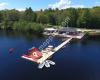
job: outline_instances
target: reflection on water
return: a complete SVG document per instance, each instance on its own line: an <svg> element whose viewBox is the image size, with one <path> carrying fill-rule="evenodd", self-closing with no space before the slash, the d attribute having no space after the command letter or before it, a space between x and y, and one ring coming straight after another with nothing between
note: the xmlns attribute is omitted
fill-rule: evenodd
<svg viewBox="0 0 100 80"><path fill-rule="evenodd" d="M1 29L0 33L1 31L0 36L6 37L15 38L22 37L27 39L28 40L32 40L38 38L43 38L44 37L41 33L41 35L27 32L22 32L12 31L8 30L10 31L2 31Z"/></svg>
<svg viewBox="0 0 100 80"><path fill-rule="evenodd" d="M47 37L40 36L34 35L36 34L24 33L8 31L0 31L0 80L100 80L100 40L98 37L94 38L94 37L86 39L84 39L81 41L76 41L72 42L65 47L60 50L55 54L53 55L52 60L56 62L56 66L52 66L49 68L45 68L41 70L40 70L36 67L39 66L35 63L22 59L20 56L26 52L30 47L34 46L38 47L45 41ZM50 44L54 45L55 46L62 42L61 39L57 38L54 38L52 42ZM11 48L15 48L14 49L13 53L9 53L9 49Z"/></svg>

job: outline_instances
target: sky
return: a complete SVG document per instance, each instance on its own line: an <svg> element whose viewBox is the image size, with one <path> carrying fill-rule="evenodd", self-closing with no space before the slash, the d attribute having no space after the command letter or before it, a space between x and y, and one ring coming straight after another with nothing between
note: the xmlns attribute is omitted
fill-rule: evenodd
<svg viewBox="0 0 100 80"><path fill-rule="evenodd" d="M88 8L96 6L100 6L100 0L0 0L0 10L7 9L16 9L20 11L24 10L29 7L30 7L35 11L42 9L52 8L53 9L57 8L61 9L65 9L71 7L77 8L81 8L88 7Z"/></svg>

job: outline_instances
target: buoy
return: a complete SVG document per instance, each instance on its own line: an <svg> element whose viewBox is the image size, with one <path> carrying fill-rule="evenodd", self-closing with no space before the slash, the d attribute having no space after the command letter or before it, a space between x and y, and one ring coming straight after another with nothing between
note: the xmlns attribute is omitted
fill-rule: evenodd
<svg viewBox="0 0 100 80"><path fill-rule="evenodd" d="M14 50L14 48L10 48L9 51L11 54Z"/></svg>

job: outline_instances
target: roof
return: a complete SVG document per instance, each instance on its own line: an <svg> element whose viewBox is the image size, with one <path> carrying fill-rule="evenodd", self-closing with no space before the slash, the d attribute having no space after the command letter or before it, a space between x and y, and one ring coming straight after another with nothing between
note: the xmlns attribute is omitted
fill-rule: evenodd
<svg viewBox="0 0 100 80"><path fill-rule="evenodd" d="M74 28L68 27L64 27L58 30L60 31L64 31L73 32L78 31Z"/></svg>
<svg viewBox="0 0 100 80"><path fill-rule="evenodd" d="M58 29L53 28L46 28L43 30L50 31L54 31Z"/></svg>

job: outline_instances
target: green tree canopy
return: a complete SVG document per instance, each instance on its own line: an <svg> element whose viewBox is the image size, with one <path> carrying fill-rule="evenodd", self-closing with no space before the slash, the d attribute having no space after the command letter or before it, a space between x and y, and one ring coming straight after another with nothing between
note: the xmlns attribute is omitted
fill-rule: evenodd
<svg viewBox="0 0 100 80"><path fill-rule="evenodd" d="M85 11L84 9L81 15L80 15L77 21L78 28L79 27L83 27L87 28L91 26L90 21L91 23L91 15L89 9L85 9Z"/></svg>
<svg viewBox="0 0 100 80"><path fill-rule="evenodd" d="M46 24L48 23L48 16L44 14L38 14L37 19L38 24L39 23Z"/></svg>
<svg viewBox="0 0 100 80"><path fill-rule="evenodd" d="M28 8L27 7L24 13L23 19L30 22L35 22L36 21L36 17L37 17L36 13L32 11L34 10L31 9L31 7Z"/></svg>

